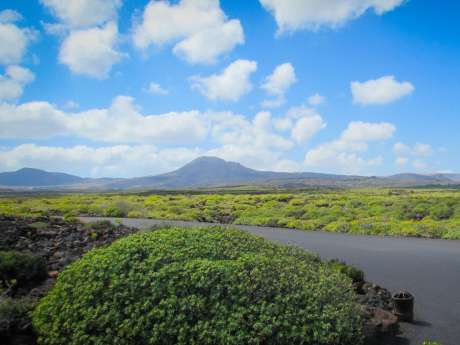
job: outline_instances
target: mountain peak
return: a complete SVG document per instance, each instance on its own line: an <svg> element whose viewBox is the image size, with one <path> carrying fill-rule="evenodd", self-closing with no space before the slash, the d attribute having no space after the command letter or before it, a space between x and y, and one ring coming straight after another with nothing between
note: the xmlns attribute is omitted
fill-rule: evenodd
<svg viewBox="0 0 460 345"><path fill-rule="evenodd" d="M212 156L203 156L199 157L186 164L186 165L204 163L216 163L218 164L231 163L227 161L218 157Z"/></svg>
<svg viewBox="0 0 460 345"><path fill-rule="evenodd" d="M46 173L46 171L40 169L34 168L25 167L20 169L19 169L15 172L18 173L35 172Z"/></svg>

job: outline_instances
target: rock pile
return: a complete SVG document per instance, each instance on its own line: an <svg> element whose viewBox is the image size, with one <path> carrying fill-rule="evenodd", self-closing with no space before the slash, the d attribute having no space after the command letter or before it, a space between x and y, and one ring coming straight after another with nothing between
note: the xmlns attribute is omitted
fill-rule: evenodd
<svg viewBox="0 0 460 345"><path fill-rule="evenodd" d="M47 279L38 282L33 286L19 286L14 289L2 289L0 280L0 343L5 345L14 344L28 345L35 344L35 337L32 331L30 321L27 317L12 316L20 306L23 314L27 316L27 308L21 306L26 304L32 305L48 291L53 285L60 272L68 265L93 248L108 245L117 239L139 231L122 225L115 226L108 222L100 222L88 225L77 222L71 222L58 218L41 217L37 218L28 218L4 216L0 216L0 251L14 251L24 253L29 253L35 256L44 258L47 262L48 272Z"/></svg>

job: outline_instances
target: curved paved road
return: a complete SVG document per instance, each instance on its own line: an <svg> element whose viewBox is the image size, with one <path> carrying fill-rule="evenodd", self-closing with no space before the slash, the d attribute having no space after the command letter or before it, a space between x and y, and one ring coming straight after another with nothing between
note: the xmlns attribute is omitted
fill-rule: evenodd
<svg viewBox="0 0 460 345"><path fill-rule="evenodd" d="M251 226L233 226L278 242L297 245L320 254L324 258L338 258L365 270L367 279L391 290L405 289L415 294L415 324L402 324L403 333L395 344L420 345L425 340L438 340L444 345L460 345L460 241L433 240L412 238L399 238L367 236L319 232L308 232L286 229ZM150 219L117 219L125 225L144 229L163 224L182 226L210 226L215 224L192 222L154 220ZM115 221L115 218L90 218L82 217L81 220L86 222L104 219Z"/></svg>

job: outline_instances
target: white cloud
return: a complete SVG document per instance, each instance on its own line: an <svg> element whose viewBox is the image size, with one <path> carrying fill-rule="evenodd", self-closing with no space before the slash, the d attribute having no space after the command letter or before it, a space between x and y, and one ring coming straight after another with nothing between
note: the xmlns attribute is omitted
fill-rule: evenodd
<svg viewBox="0 0 460 345"><path fill-rule="evenodd" d="M396 129L394 125L389 123L369 123L357 121L358 122L351 122L342 134L342 139L348 142L365 142L382 140L386 140L392 137Z"/></svg>
<svg viewBox="0 0 460 345"><path fill-rule="evenodd" d="M42 4L48 8L61 22L64 25L71 28L86 28L97 25L103 24L116 19L118 10L122 4L122 0L68 0L64 1L60 0L40 0Z"/></svg>
<svg viewBox="0 0 460 345"><path fill-rule="evenodd" d="M300 107L294 107L290 109L286 114L285 118L291 120L291 136L298 144L302 144L306 142L311 139L314 135L322 129L326 127L326 123L324 122L322 118L315 110L307 108L302 106ZM284 125L287 126L286 122Z"/></svg>
<svg viewBox="0 0 460 345"><path fill-rule="evenodd" d="M145 89L145 92L152 94L162 95L166 95L169 93L167 89L162 88L160 84L153 82L151 82L148 87L148 88Z"/></svg>
<svg viewBox="0 0 460 345"><path fill-rule="evenodd" d="M11 65L6 68L5 75L3 76L0 75L0 100L6 101L18 99L22 95L24 87L35 79L35 76L29 69L15 65Z"/></svg>
<svg viewBox="0 0 460 345"><path fill-rule="evenodd" d="M361 82L355 81L351 82L351 90L354 102L361 105L380 104L387 104L399 100L399 99L412 93L415 89L413 85L409 82L398 82L394 76L385 76L378 79Z"/></svg>
<svg viewBox="0 0 460 345"><path fill-rule="evenodd" d="M118 30L115 23L109 22L106 26L101 28L97 27L89 29L76 31L72 31L62 44L59 54L59 59L60 63L67 65L73 73L81 74L100 79L107 78L113 65L117 63L122 59L124 55L115 49L118 39Z"/></svg>
<svg viewBox="0 0 460 345"><path fill-rule="evenodd" d="M76 168L81 167L82 171L89 172L93 157L100 163L95 164L98 170L92 170L92 175L106 174L112 176L119 176L117 169L123 168L125 174L136 174L143 169L133 158L133 163L126 158L120 158L120 162L107 161L102 152L112 158L113 152L121 152L138 157L140 161L149 160L149 154L142 149L144 156L137 154L141 147L155 148L158 152L179 155L186 157L183 163L191 159L193 155L215 155L227 159L239 161L253 168L286 171L300 170L301 165L287 158L292 149L303 144L325 126L321 117L315 110L302 107L292 108L282 116L275 117L269 112L260 112L251 117L236 114L232 112L201 112L197 111L175 112L156 115L141 114L130 97L117 96L108 108L90 109L80 111L62 110L47 102L33 102L18 104L0 103L0 139L39 140L49 140L55 138L87 139L92 144L110 143L116 145L105 148L92 148L88 146L83 149L42 147L38 145L22 146L21 150L9 149L7 151L21 152L20 159L15 160L10 157L19 157L10 153L4 158L9 161L8 166L23 166L44 167L49 170L57 164L57 170L69 171L64 167L75 159ZM80 156L91 156L90 162L84 162ZM28 156L32 160L28 164ZM152 165L146 165L150 170ZM27 156L28 151L33 153Z"/></svg>
<svg viewBox="0 0 460 345"><path fill-rule="evenodd" d="M296 82L295 70L291 63L285 63L277 66L271 75L267 76L261 88L265 90L268 94L278 96L284 95L287 90Z"/></svg>
<svg viewBox="0 0 460 345"><path fill-rule="evenodd" d="M405 144L401 143L402 142L398 142L394 144L393 148L394 152L398 155L405 155L411 152L411 148Z"/></svg>
<svg viewBox="0 0 460 345"><path fill-rule="evenodd" d="M134 44L140 49L145 49L152 45L160 46L166 44L174 44L173 52L191 63L214 63L219 56L232 50L236 45L244 43L244 32L239 20L228 20L221 8L218 0L182 0L176 4L171 4L166 1L150 1L144 10L142 20L134 25L133 34Z"/></svg>
<svg viewBox="0 0 460 345"><path fill-rule="evenodd" d="M417 170L425 170L428 166L425 160L429 157L433 155L434 150L430 144L416 143L413 147L400 142L396 142L393 147L393 150L397 157L395 161L396 164L402 167L408 164L411 159L412 161L412 166Z"/></svg>
<svg viewBox="0 0 460 345"><path fill-rule="evenodd" d="M16 64L20 63L27 49L29 42L34 39L35 33L33 30L20 28L13 24L9 23L0 23L0 65L5 65Z"/></svg>
<svg viewBox="0 0 460 345"><path fill-rule="evenodd" d="M292 148L294 144L291 140L277 133L274 128L274 122L269 112L258 112L253 119L248 119L243 116L227 112L222 113L208 114L212 123L211 135L214 142L230 147L237 147L242 150L249 149L256 150L266 150L271 149L284 151Z"/></svg>
<svg viewBox="0 0 460 345"><path fill-rule="evenodd" d="M21 139L44 139L56 137L73 137L84 138L99 142L134 143L159 144L163 143L184 144L191 144L202 141L208 133L208 123L202 119L199 112L193 111L178 113L174 112L158 115L141 115L137 110L131 98L119 95L108 109L92 109L75 113L66 113L45 102L34 102L18 105L0 104L0 138Z"/></svg>
<svg viewBox="0 0 460 345"><path fill-rule="evenodd" d="M428 144L416 143L414 147L413 148L413 153L415 156L422 157L427 157L432 155L434 151L432 147Z"/></svg>
<svg viewBox="0 0 460 345"><path fill-rule="evenodd" d="M151 145L140 145L136 146L120 145L95 148L83 145L66 148L62 147L40 146L33 144L24 144L13 148L0 148L0 171L8 171L26 167L33 167L50 171L63 171L81 176L102 177L112 176L119 177L130 177L152 175L170 171L203 154L199 149L177 148L160 149Z"/></svg>
<svg viewBox="0 0 460 345"><path fill-rule="evenodd" d="M240 147L228 145L208 150L181 147L167 148L162 149L151 145L120 145L101 147L96 148L83 145L68 147L41 146L36 144L24 144L11 148L0 148L0 171L11 171L26 167L33 167L49 171L62 171L81 176L100 177L130 177L154 175L171 171L183 165L200 156L207 155L216 156L227 160L240 162L244 165L259 169L275 171L298 171L302 167L297 163L287 159L283 159L279 153L268 150L256 149L244 149Z"/></svg>
<svg viewBox="0 0 460 345"><path fill-rule="evenodd" d="M9 9L5 9L7 10L0 11L0 23L10 23L22 20L23 19L22 15L18 12L14 10Z"/></svg>
<svg viewBox="0 0 460 345"><path fill-rule="evenodd" d="M119 62L125 55L118 51L119 37L118 28L116 23L118 11L122 4L123 0L40 0L43 5L48 8L59 21L55 23L44 23L45 30L51 34L62 36L63 40L59 53L59 62L67 66L74 74L80 74L99 79L107 78L113 65Z"/></svg>
<svg viewBox="0 0 460 345"><path fill-rule="evenodd" d="M290 87L297 81L294 68L291 63L284 63L276 67L272 74L266 77L261 87L268 94L275 97L274 99L264 100L261 105L267 108L272 108L280 106L285 102L285 94Z"/></svg>
<svg viewBox="0 0 460 345"><path fill-rule="evenodd" d="M392 10L404 3L405 0L307 0L259 0L263 7L274 16L278 26L278 33L291 32L304 29L308 30L315 31L324 27L336 28L351 20L358 18L368 10L373 10L377 15L381 15Z"/></svg>
<svg viewBox="0 0 460 345"><path fill-rule="evenodd" d="M257 64L255 61L243 60L237 60L232 63L219 74L215 74L207 77L195 76L190 79L192 88L197 90L206 97L212 100L218 100L237 101L245 94L249 93L252 89L252 85L250 79L251 74L257 70Z"/></svg>
<svg viewBox="0 0 460 345"><path fill-rule="evenodd" d="M411 146L405 144L400 142L397 142L393 147L394 152L399 156L408 155L416 157L427 157L431 156L434 152L434 151L431 145L427 144L419 143L417 143L411 147Z"/></svg>
<svg viewBox="0 0 460 345"><path fill-rule="evenodd" d="M236 44L244 44L244 34L240 22L237 20L231 20L216 28L212 28L205 30L199 32L186 38L175 45L173 51L177 56L181 57L190 63L215 63L218 56L233 49Z"/></svg>
<svg viewBox="0 0 460 345"><path fill-rule="evenodd" d="M375 141L383 141L391 138L396 130L395 126L389 123L375 123L351 122L348 126L342 133L339 139L319 145L319 146L307 152L304 163L306 167L325 171L355 174L365 172L370 168L383 164L383 158L379 156L368 158L362 156L368 149L369 143Z"/></svg>
<svg viewBox="0 0 460 345"><path fill-rule="evenodd" d="M324 128L325 124L322 119L319 115L314 115L316 116L307 117L299 119L292 130L292 136L298 143L302 143L307 141L320 130Z"/></svg>
<svg viewBox="0 0 460 345"><path fill-rule="evenodd" d="M324 103L325 99L326 98L318 93L316 93L307 98L307 102L312 106L316 106L321 104Z"/></svg>
<svg viewBox="0 0 460 345"><path fill-rule="evenodd" d="M8 101L13 100L18 98L22 95L23 89L22 85L19 83L4 76L0 76L0 101Z"/></svg>
<svg viewBox="0 0 460 345"><path fill-rule="evenodd" d="M12 104L0 104L0 139L48 139L56 137L68 137L85 138L98 142L102 142L176 145L180 144L191 145L199 143L208 139L212 142L221 145L235 145L242 147L272 148L278 150L290 150L295 144L290 138L292 129L296 127L298 121L304 119L321 119L320 115L311 110L300 108L294 108L282 117L275 118L268 112L260 112L251 118L229 112L208 112L202 113L194 110L185 112L174 112L156 115L144 115L140 113L134 104L132 98L124 96L117 96L109 108L92 109L76 112L65 112L46 102L31 102L18 105ZM289 125L281 131L277 124L280 119L288 120Z"/></svg>
<svg viewBox="0 0 460 345"><path fill-rule="evenodd" d="M7 67L6 71L6 75L12 79L13 80L23 84L27 84L32 82L35 78L35 75L28 69L20 66L14 65L12 65Z"/></svg>

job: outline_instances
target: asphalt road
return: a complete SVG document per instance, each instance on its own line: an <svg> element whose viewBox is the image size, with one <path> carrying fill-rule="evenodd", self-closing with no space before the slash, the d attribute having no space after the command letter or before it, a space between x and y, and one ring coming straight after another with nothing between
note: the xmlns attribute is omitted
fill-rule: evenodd
<svg viewBox="0 0 460 345"><path fill-rule="evenodd" d="M237 226L233 226L262 236L267 239L287 244L293 244L318 253L324 258L338 258L358 267L366 272L366 279L387 288L393 292L403 289L411 292L415 297L415 321L411 324L403 323L401 327L403 334L393 343L400 345L421 345L424 340L436 340L445 345L460 345L460 241L366 236L319 232L308 232L278 228L250 226ZM147 229L155 225L167 224L181 226L209 226L214 224L206 223L141 219L87 218L82 216L81 221L93 221L102 219L117 220L128 226Z"/></svg>

